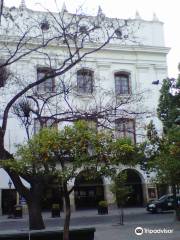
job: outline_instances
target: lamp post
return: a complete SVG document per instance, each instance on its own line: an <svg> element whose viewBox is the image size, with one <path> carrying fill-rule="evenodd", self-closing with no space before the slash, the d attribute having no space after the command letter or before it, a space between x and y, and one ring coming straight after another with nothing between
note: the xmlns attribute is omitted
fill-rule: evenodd
<svg viewBox="0 0 180 240"><path fill-rule="evenodd" d="M9 192L10 190L9 195L9 209L8 213L9 211L8 218L12 218L12 201L11 197L13 196L11 194L12 182L10 178L8 184L9 188Z"/></svg>
<svg viewBox="0 0 180 240"><path fill-rule="evenodd" d="M176 79L174 78L167 78L167 79L171 84L172 87L175 87ZM159 81L161 80L155 80L151 82L153 83L151 84L156 85L162 85L160 86L164 85Z"/></svg>
<svg viewBox="0 0 180 240"><path fill-rule="evenodd" d="M160 81L158 80L152 81L152 84L155 85L159 85L160 83Z"/></svg>
<svg viewBox="0 0 180 240"><path fill-rule="evenodd" d="M12 182L9 178L8 187L9 185L9 189L11 189L12 185Z"/></svg>

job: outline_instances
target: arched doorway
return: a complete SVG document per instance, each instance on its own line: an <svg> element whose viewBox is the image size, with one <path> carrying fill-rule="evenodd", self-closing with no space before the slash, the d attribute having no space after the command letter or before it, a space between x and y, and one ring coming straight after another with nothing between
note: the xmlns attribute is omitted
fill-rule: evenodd
<svg viewBox="0 0 180 240"><path fill-rule="evenodd" d="M15 189L2 189L2 214L7 214L11 213L11 215L13 211L13 207L17 204L17 193Z"/></svg>
<svg viewBox="0 0 180 240"><path fill-rule="evenodd" d="M59 204L61 210L63 210L63 200L62 189L59 182L55 180L53 180L49 184L48 183L44 189L43 194L43 198L41 202L42 209L45 210L51 210L53 204Z"/></svg>
<svg viewBox="0 0 180 240"><path fill-rule="evenodd" d="M89 179L87 178L85 173L83 172L82 172L76 177L75 182L74 192L75 196L75 203L76 209L84 209L97 208L98 204L99 201L104 200L104 192L103 181L101 177L98 177Z"/></svg>
<svg viewBox="0 0 180 240"><path fill-rule="evenodd" d="M127 207L143 206L143 189L142 182L141 178L139 174L136 170L132 169L126 169L122 171L125 173L126 173L127 178L126 179L125 186L129 187L129 193L126 197L124 201L124 205Z"/></svg>
<svg viewBox="0 0 180 240"><path fill-rule="evenodd" d="M52 186L51 190L50 188L49 190L48 188L44 190L42 204L41 202L42 206L42 209L48 211L46 210L51 210L53 204L59 204L61 210L63 210L63 200L62 195L61 188L57 186Z"/></svg>

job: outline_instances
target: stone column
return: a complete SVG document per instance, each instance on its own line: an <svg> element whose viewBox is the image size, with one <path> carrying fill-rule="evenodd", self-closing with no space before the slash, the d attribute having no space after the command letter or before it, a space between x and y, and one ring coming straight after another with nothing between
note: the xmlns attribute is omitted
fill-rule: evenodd
<svg viewBox="0 0 180 240"><path fill-rule="evenodd" d="M148 192L147 183L143 183L142 185L143 199L143 204L145 207L148 201Z"/></svg>
<svg viewBox="0 0 180 240"><path fill-rule="evenodd" d="M111 208L116 208L117 207L116 203L115 199L116 200L115 196L114 195L110 190L111 185L109 184L108 184L104 185L105 200L108 202L108 206Z"/></svg>

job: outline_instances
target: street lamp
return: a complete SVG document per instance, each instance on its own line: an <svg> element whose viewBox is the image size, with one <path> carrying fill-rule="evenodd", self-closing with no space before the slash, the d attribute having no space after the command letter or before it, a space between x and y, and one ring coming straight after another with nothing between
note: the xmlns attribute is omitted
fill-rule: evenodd
<svg viewBox="0 0 180 240"><path fill-rule="evenodd" d="M174 78L167 78L167 80L171 83L171 87L174 87L176 82L176 79ZM151 82L153 83L151 84L156 85L164 85L159 81L161 80L155 80Z"/></svg>
<svg viewBox="0 0 180 240"><path fill-rule="evenodd" d="M9 193L9 209L8 213L9 211L8 218L12 218L12 201L11 197L13 196L11 194L12 182L10 178L8 184L10 192Z"/></svg>
<svg viewBox="0 0 180 240"><path fill-rule="evenodd" d="M9 178L8 187L9 185L9 189L11 189L12 185L12 182Z"/></svg>
<svg viewBox="0 0 180 240"><path fill-rule="evenodd" d="M160 83L160 81L158 80L152 81L152 84L155 85L159 85Z"/></svg>

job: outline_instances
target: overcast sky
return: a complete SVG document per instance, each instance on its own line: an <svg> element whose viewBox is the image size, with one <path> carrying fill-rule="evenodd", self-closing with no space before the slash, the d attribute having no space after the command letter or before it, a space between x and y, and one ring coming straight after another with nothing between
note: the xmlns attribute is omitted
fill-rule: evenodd
<svg viewBox="0 0 180 240"><path fill-rule="evenodd" d="M168 67L169 77L176 77L178 73L177 66L180 61L180 16L179 12L180 8L180 0L170 0L172 1L164 0L124 0L126 1L118 0L64 0L65 3L69 12L74 12L81 5L83 5L83 9L87 12L91 14L95 14L100 4L103 11L108 17L127 18L134 18L136 10L138 11L143 19L147 20L151 20L154 12L155 12L160 21L164 22L165 42L166 46L171 48L170 52L168 55ZM56 5L54 0L25 0L28 8L42 10L42 6L51 10L52 11L57 9ZM18 6L21 0L5 0L7 6ZM63 3L63 0L56 0L60 9Z"/></svg>

